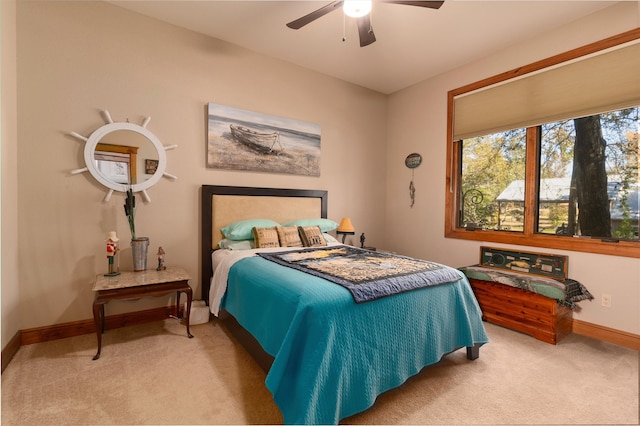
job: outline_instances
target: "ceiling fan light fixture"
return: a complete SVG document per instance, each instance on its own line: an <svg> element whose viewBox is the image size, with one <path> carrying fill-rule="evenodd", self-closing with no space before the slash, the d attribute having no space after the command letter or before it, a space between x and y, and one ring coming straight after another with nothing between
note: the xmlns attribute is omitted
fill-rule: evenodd
<svg viewBox="0 0 640 426"><path fill-rule="evenodd" d="M347 16L357 18L365 16L371 12L372 6L372 0L345 0L343 4L343 8L344 12Z"/></svg>

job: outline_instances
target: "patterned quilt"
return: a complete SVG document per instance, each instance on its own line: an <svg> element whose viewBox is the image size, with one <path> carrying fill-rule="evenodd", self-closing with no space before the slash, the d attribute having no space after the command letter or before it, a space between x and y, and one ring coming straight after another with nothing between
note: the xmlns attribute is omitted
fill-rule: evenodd
<svg viewBox="0 0 640 426"><path fill-rule="evenodd" d="M416 289L457 281L462 277L455 269L436 263L388 253L371 251L350 246L336 246L272 253L257 253L263 258L325 279L342 286L350 291L356 303L360 303Z"/></svg>

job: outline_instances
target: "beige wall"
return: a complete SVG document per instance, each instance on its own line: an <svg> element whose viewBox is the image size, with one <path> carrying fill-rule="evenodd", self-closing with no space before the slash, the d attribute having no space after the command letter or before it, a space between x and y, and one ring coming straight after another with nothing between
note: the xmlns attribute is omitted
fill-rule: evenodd
<svg viewBox="0 0 640 426"><path fill-rule="evenodd" d="M622 2L617 5L536 39L450 72L394 94L390 96L388 114L386 233L387 248L409 255L434 260L454 266L470 265L478 262L480 245L496 246L495 244L444 238L444 224L447 92L458 87L615 34L640 26L640 2ZM581 302L582 311L573 316L577 319L640 335L640 259L627 258L571 252L552 251L569 256L569 276L583 282L596 298L593 302ZM403 160L411 152L423 153L424 163L415 171L416 205L409 209L408 185L411 173L404 166ZM602 293L612 294L612 308L601 307L600 300ZM541 249L523 247L534 251Z"/></svg>
<svg viewBox="0 0 640 426"><path fill-rule="evenodd" d="M384 159L386 96L151 19L103 2L17 2L18 46L18 147L20 315L20 329L92 318L92 286L95 275L106 272L105 235L115 229L123 240L122 268L130 267L129 233L120 195L114 196L108 204L101 203L106 192L87 173L71 176L68 171L81 167L84 143L67 135L71 130L86 136L105 123L97 111L107 109L115 121L139 122L147 115L152 116L148 127L164 145L178 144L179 148L167 152L168 172L179 178L174 182L164 179L148 191L153 201L137 208L137 235L150 237L153 255L160 244L166 250L166 263L184 266L192 275L195 294L200 296L199 186L205 184L321 189L329 190L329 217L337 221L343 216L350 216L358 232L366 232L372 245L382 240L385 164ZM210 102L321 124L322 132L321 177L311 177L206 169L206 104ZM150 299L108 304L107 314L136 310L167 303L167 299Z"/></svg>
<svg viewBox="0 0 640 426"><path fill-rule="evenodd" d="M17 116L16 111L17 105L16 82L16 28L15 24L16 2L9 1L0 1L1 54L0 79L2 97L0 126L1 130L1 145L0 149L1 169L1 196L0 207L1 215L0 268L2 327L2 349L19 330L18 314L20 306L19 295L18 264L18 252L17 248L18 238L18 213L17 202L18 198L17 175Z"/></svg>

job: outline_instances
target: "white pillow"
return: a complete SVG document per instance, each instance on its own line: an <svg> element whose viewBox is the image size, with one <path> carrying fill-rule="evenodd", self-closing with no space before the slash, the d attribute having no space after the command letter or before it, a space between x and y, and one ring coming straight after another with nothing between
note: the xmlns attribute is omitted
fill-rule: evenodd
<svg viewBox="0 0 640 426"><path fill-rule="evenodd" d="M341 243L341 242L331 235L327 233L323 233L323 237L324 237L327 243Z"/></svg>
<svg viewBox="0 0 640 426"><path fill-rule="evenodd" d="M236 250L248 250L254 248L254 240L246 240L236 241L228 239L224 239L219 242L219 247L223 249Z"/></svg>

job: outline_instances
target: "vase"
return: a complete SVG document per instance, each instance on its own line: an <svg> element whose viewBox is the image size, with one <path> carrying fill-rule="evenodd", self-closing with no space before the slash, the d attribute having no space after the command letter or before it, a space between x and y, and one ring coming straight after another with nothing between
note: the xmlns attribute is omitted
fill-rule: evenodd
<svg viewBox="0 0 640 426"><path fill-rule="evenodd" d="M147 269L147 257L149 242L149 237L139 237L131 240L131 244L133 257L133 266L134 272L143 271Z"/></svg>

